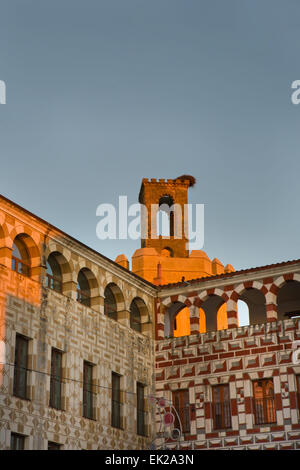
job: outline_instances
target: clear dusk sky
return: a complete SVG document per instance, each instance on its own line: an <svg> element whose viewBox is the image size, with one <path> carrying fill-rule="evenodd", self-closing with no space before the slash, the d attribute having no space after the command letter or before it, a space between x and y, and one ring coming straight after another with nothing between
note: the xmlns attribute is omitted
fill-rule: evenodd
<svg viewBox="0 0 300 470"><path fill-rule="evenodd" d="M0 125L1 193L88 245L113 259L121 252L130 257L140 243L135 241L100 241L96 236L96 208L101 203L117 203L119 195L127 195L129 203L136 203L142 178L174 178L182 174L192 174L197 180L196 186L189 190L190 202L205 204L205 250L210 258L215 257L240 269L300 258L300 207L299 186L300 164L300 107L291 103L291 83L300 78L300 1L294 0L3 0L0 5L0 79L5 81L7 89L7 105L0 105Z"/></svg>

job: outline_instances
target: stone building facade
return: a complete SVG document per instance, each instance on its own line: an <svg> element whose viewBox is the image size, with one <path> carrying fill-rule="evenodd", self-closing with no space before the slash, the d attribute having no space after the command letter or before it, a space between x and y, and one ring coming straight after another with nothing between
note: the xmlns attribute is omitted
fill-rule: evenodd
<svg viewBox="0 0 300 470"><path fill-rule="evenodd" d="M295 348L300 347L300 260L206 278L162 287L158 294L156 332L156 394L173 402L177 391L185 392L185 401L179 410L182 426L180 439L170 439L167 443L168 448L201 449L300 449L300 355ZM173 338L169 326L180 307L190 310L191 335ZM250 325L238 327L237 301L244 298L249 307ZM220 303L226 305L228 320L228 329L216 330L213 323ZM207 333L199 334L199 310L204 309L207 321Z"/></svg>
<svg viewBox="0 0 300 470"><path fill-rule="evenodd" d="M125 449L148 448L152 433L147 396L153 392L154 345L153 340L155 287L11 202L1 196L0 203L0 320L1 357L0 372L0 448L46 449L51 448L74 449ZM53 369L53 351L58 351L61 362L60 390L50 407L51 386L57 384ZM110 285L116 300L114 318L105 313L105 288ZM119 389L115 396L117 420L112 427L112 372L118 377ZM16 342L23 343L27 348L25 370L18 369ZM84 392L84 363L90 365L92 373L90 389ZM46 269L51 254L55 255L61 276ZM131 305L134 300L139 312L138 327L131 325ZM80 291L78 281L79 272L83 272L89 286ZM137 411L137 383L143 386L142 403ZM88 393L89 418L83 410L84 393ZM137 413L142 413L142 429L137 430ZM89 300L82 292L89 295Z"/></svg>

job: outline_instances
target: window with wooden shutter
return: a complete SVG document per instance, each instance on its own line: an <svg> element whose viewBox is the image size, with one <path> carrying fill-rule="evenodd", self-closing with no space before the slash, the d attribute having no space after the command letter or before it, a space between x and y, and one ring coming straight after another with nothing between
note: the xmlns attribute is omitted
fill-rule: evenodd
<svg viewBox="0 0 300 470"><path fill-rule="evenodd" d="M28 353L28 339L20 335L16 335L15 357L14 372L14 377L13 394L18 397L25 399L27 398L27 375Z"/></svg>
<svg viewBox="0 0 300 470"><path fill-rule="evenodd" d="M190 433L190 413L189 394L189 390L178 390L173 392L173 404L176 410L174 428L181 429L183 433ZM180 426L181 422L181 428ZM180 423L179 422L180 419Z"/></svg>
<svg viewBox="0 0 300 470"><path fill-rule="evenodd" d="M117 428L121 428L121 393L120 386L121 376L113 372L112 375L112 392L111 413L111 424L112 426Z"/></svg>
<svg viewBox="0 0 300 470"><path fill-rule="evenodd" d="M93 419L93 365L85 361L84 360L83 369L83 416L90 419Z"/></svg>
<svg viewBox="0 0 300 470"><path fill-rule="evenodd" d="M57 409L62 409L62 357L63 353L53 348L52 350L51 365L50 391L50 406Z"/></svg>
<svg viewBox="0 0 300 470"><path fill-rule="evenodd" d="M230 401L229 386L224 384L223 385L213 386L212 389L212 405L213 417L214 429L222 429L231 428L231 414Z"/></svg>
<svg viewBox="0 0 300 470"><path fill-rule="evenodd" d="M140 435L145 436L146 432L145 425L145 409L144 405L145 403L145 392L144 394L145 389L144 385L138 382L137 383L137 434Z"/></svg>

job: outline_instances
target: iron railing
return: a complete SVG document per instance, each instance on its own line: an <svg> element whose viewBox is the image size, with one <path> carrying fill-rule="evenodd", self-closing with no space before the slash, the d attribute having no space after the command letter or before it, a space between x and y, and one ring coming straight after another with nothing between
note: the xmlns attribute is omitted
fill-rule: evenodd
<svg viewBox="0 0 300 470"><path fill-rule="evenodd" d="M265 397L261 398L253 398L253 407L255 419L255 424L259 425L263 424L267 424L276 423L276 414L275 401L273 397Z"/></svg>
<svg viewBox="0 0 300 470"><path fill-rule="evenodd" d="M189 433L190 431L190 406L188 403L186 406L179 408L175 408L177 412L178 416L176 414L175 419L174 427L180 430L180 424L181 422L181 428L183 433ZM179 422L178 418L180 419L180 423Z"/></svg>
<svg viewBox="0 0 300 470"><path fill-rule="evenodd" d="M12 260L11 269L16 272L25 276L30 277L31 273L31 270L30 265L29 265L25 263L21 260L13 256L12 255Z"/></svg>
<svg viewBox="0 0 300 470"><path fill-rule="evenodd" d="M47 274L47 287L59 293L62 293L62 281L49 274Z"/></svg>
<svg viewBox="0 0 300 470"><path fill-rule="evenodd" d="M231 411L230 400L227 401L219 402L212 403L212 413L213 419L214 429L225 429L230 428L232 427L231 420Z"/></svg>
<svg viewBox="0 0 300 470"><path fill-rule="evenodd" d="M90 295L85 292L85 291L78 289L77 290L77 301L82 304L86 306L90 307L91 305Z"/></svg>

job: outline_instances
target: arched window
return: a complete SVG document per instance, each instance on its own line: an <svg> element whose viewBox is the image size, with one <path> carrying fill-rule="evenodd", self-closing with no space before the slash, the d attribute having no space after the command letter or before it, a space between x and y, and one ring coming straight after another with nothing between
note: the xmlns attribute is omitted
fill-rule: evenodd
<svg viewBox="0 0 300 470"><path fill-rule="evenodd" d="M159 208L157 214L157 235L167 237L174 236L174 211L170 209L174 203L172 197L169 195L165 195L160 198L159 203Z"/></svg>
<svg viewBox="0 0 300 470"><path fill-rule="evenodd" d="M165 317L165 329L164 333L166 337L174 337L185 336L190 334L190 312L188 307L184 303L180 302L173 302L168 308Z"/></svg>
<svg viewBox="0 0 300 470"><path fill-rule="evenodd" d="M141 315L140 310L135 299L131 302L130 309L130 327L134 330L138 332L141 332L142 328L141 327Z"/></svg>
<svg viewBox="0 0 300 470"><path fill-rule="evenodd" d="M243 326L257 324L263 324L266 320L266 314L265 297L262 291L256 288L247 288L240 293L238 304L238 312L239 326ZM244 303L239 302L243 301Z"/></svg>
<svg viewBox="0 0 300 470"><path fill-rule="evenodd" d="M90 289L89 282L86 275L85 274L83 269L79 272L78 276L77 285L77 301L86 306L90 307L91 305L91 294Z"/></svg>
<svg viewBox="0 0 300 470"><path fill-rule="evenodd" d="M161 255L167 257L174 257L174 251L169 247L164 247L161 252Z"/></svg>
<svg viewBox="0 0 300 470"><path fill-rule="evenodd" d="M31 273L30 272L30 258L28 250L22 236L17 236L14 241L12 251L12 260L11 269L19 273L29 277Z"/></svg>
<svg viewBox="0 0 300 470"><path fill-rule="evenodd" d="M242 300L239 299L237 303L238 313L238 324L240 327L250 325L249 310L249 308L246 302Z"/></svg>
<svg viewBox="0 0 300 470"><path fill-rule="evenodd" d="M47 273L46 271L47 279L47 287L56 291L57 292L62 293L62 271L56 256L53 252L49 256L46 264L47 268Z"/></svg>
<svg viewBox="0 0 300 470"><path fill-rule="evenodd" d="M227 316L226 305L223 298L216 294L212 294L207 297L202 304L201 307L205 315L206 332L225 329L227 328Z"/></svg>
<svg viewBox="0 0 300 470"><path fill-rule="evenodd" d="M300 282L293 280L288 280L283 284L279 290L277 297L278 313L278 320L283 320L289 318L295 318L300 316Z"/></svg>
<svg viewBox="0 0 300 470"><path fill-rule="evenodd" d="M184 305L174 317L173 322L173 336L176 337L190 335L190 313L189 308Z"/></svg>
<svg viewBox="0 0 300 470"><path fill-rule="evenodd" d="M117 320L117 305L116 300L111 288L107 285L104 292L104 313L110 318L114 320Z"/></svg>

